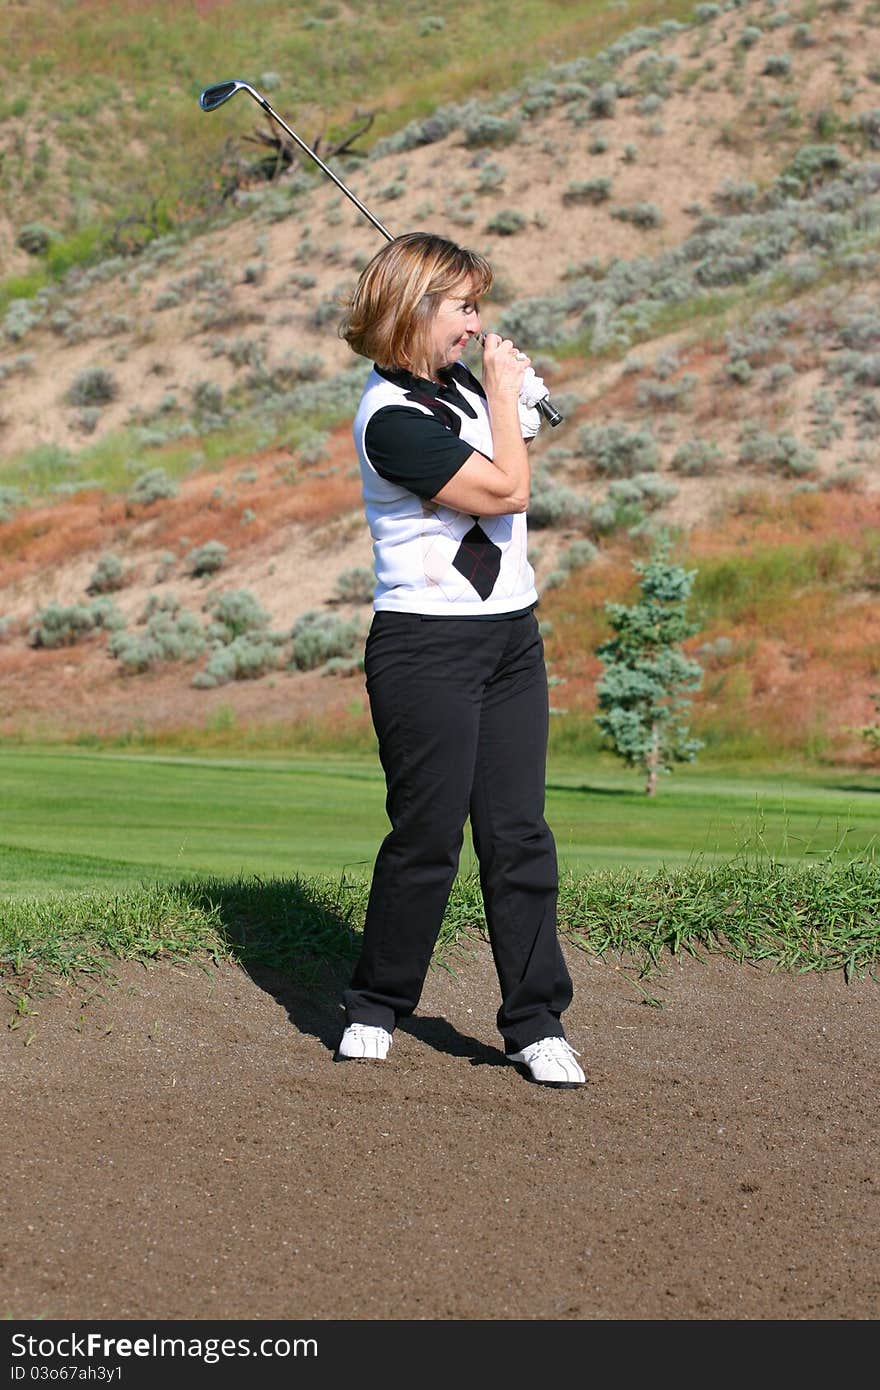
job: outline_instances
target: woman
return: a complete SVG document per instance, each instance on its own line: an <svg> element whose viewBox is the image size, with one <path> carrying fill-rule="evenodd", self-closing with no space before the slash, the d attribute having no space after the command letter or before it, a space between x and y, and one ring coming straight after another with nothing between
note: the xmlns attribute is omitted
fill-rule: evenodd
<svg viewBox="0 0 880 1390"><path fill-rule="evenodd" d="M365 650L366 684L386 782L390 831L376 856L360 958L344 998L347 1023L335 1059L386 1059L396 1022L417 1007L457 868L466 819L470 816L485 912L502 998L497 1020L507 1058L536 1083L560 1087L580 1086L586 1080L559 1020L573 993L556 932L557 865L554 839L543 817L548 714L547 682L526 533L530 473L525 438L535 436L541 418L533 405L546 391L514 344L490 332L483 341L482 385L460 360L469 340L481 334L477 300L491 287L493 272L485 259L433 234L413 233L391 240L363 270L340 331L354 351L374 361L353 426L376 569L375 611Z"/></svg>

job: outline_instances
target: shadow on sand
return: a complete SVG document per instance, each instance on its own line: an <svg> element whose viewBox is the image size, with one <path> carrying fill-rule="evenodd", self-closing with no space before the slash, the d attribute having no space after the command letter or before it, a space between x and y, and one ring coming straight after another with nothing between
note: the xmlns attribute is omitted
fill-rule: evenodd
<svg viewBox="0 0 880 1390"><path fill-rule="evenodd" d="M345 1023L341 997L358 954L361 939L351 923L355 900L346 892L344 883L332 892L301 879L263 881L253 880L215 880L195 886L200 895L217 910L219 929L232 954L253 982L284 1008L296 1029L319 1040L330 1052L335 1051ZM506 1065L503 1052L463 1033L442 1017L417 1015L399 1022L399 1029L441 1053L470 1060L473 1066Z"/></svg>

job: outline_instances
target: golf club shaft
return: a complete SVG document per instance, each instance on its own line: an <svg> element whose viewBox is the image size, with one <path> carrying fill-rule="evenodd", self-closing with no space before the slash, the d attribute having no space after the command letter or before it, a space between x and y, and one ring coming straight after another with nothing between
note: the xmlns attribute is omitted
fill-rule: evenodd
<svg viewBox="0 0 880 1390"><path fill-rule="evenodd" d="M277 113L260 93L249 87L247 88L271 118L275 120L305 154L309 156L340 190L389 242L394 239L392 234L320 158L315 151L306 144Z"/></svg>
<svg viewBox="0 0 880 1390"><path fill-rule="evenodd" d="M222 104L239 90L246 90L264 110L289 136L302 151L317 164L322 171L389 242L394 240L394 236L319 157L280 116L260 92L240 79L212 85L202 90L199 100L201 108L208 112ZM563 416L552 404L549 394L537 402L537 408L553 427L562 422ZM479 341L484 341L481 333Z"/></svg>

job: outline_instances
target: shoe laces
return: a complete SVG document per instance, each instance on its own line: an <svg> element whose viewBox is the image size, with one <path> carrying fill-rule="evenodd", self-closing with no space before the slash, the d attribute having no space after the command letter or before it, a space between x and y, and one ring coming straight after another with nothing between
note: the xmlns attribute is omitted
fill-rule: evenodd
<svg viewBox="0 0 880 1390"><path fill-rule="evenodd" d="M535 1045L535 1050L532 1060L542 1057L554 1060L563 1059L567 1056L579 1056L580 1054L564 1037L552 1036L539 1040Z"/></svg>
<svg viewBox="0 0 880 1390"><path fill-rule="evenodd" d="M349 1025L347 1031L353 1036L357 1038L362 1038L376 1033L389 1035L385 1029L378 1025L369 1025L361 1023L354 1023Z"/></svg>

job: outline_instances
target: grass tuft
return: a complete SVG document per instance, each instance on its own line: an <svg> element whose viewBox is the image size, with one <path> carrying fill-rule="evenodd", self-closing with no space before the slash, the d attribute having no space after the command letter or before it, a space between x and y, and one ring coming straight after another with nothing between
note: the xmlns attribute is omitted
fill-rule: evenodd
<svg viewBox="0 0 880 1390"><path fill-rule="evenodd" d="M0 905L0 977L10 998L21 1001L58 983L112 975L113 960L208 958L215 963L238 961L247 971L268 969L302 985L314 984L326 968L350 967L358 952L369 891L368 882L343 877L205 878L170 885L144 885L123 893L95 892L6 901ZM787 972L842 972L845 979L875 977L880 954L880 876L873 856L845 861L830 856L823 863L787 866L771 858L747 858L707 867L696 864L677 871L563 873L559 896L559 931L571 945L594 956L629 962L644 980L665 958L686 952L699 960L714 954ZM456 878L433 960L442 965L460 942L487 934L478 878L473 871Z"/></svg>

